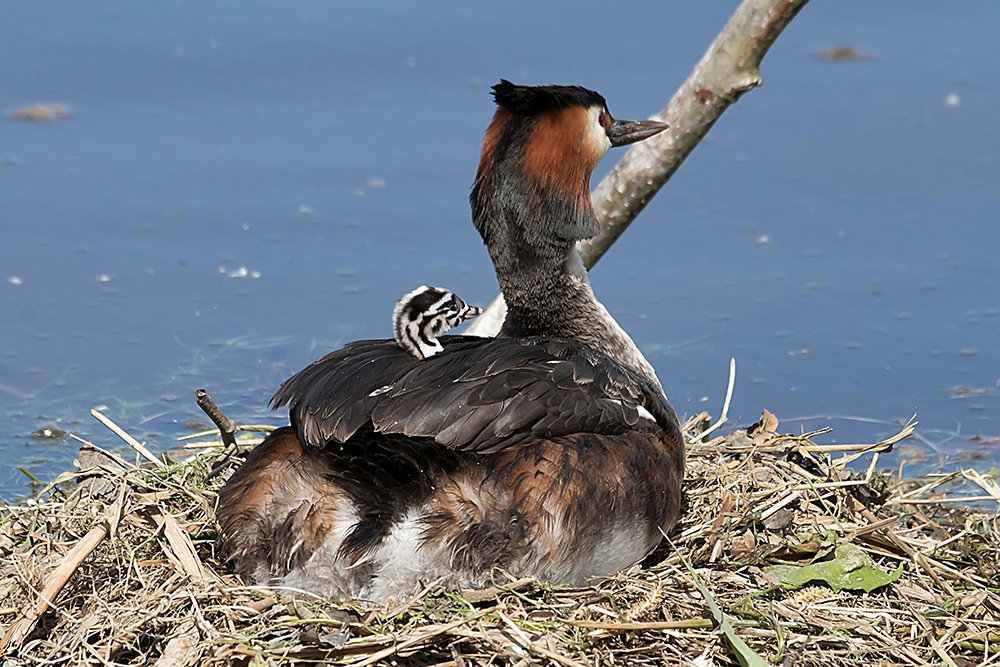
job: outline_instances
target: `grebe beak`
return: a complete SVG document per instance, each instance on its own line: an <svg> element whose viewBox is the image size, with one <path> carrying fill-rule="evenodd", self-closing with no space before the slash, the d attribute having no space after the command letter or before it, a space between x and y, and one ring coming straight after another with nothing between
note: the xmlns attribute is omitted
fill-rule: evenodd
<svg viewBox="0 0 1000 667"><path fill-rule="evenodd" d="M460 314L460 318L463 320L469 320L474 318L482 314L483 309L478 307L473 307L469 306Z"/></svg>
<svg viewBox="0 0 1000 667"><path fill-rule="evenodd" d="M607 135L613 147L624 146L653 136L668 128L667 124L652 120L636 121L628 121L614 120L607 130Z"/></svg>

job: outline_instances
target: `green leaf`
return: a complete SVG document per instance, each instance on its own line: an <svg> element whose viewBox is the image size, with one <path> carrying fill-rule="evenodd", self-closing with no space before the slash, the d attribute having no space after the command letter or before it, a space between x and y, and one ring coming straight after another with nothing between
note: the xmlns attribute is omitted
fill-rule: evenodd
<svg viewBox="0 0 1000 667"><path fill-rule="evenodd" d="M664 532L664 536L674 549L695 581L709 608L715 620L742 667L773 667L750 647L737 633L716 602L703 581Z"/></svg>
<svg viewBox="0 0 1000 667"><path fill-rule="evenodd" d="M826 582L835 592L843 589L854 590L860 589L868 592L898 580L902 572L902 564L892 573L885 572L876 567L871 558L854 544L846 543L836 547L834 559L828 561L816 562L806 566L777 565L770 567L767 571L776 577L783 587L790 590L798 589L813 581L820 580Z"/></svg>
<svg viewBox="0 0 1000 667"><path fill-rule="evenodd" d="M698 575L688 566L690 572L694 578L699 589L705 599L714 618L729 644L735 653L738 660L742 667L770 667L772 666L750 647L746 643L736 632L717 604L704 583Z"/></svg>

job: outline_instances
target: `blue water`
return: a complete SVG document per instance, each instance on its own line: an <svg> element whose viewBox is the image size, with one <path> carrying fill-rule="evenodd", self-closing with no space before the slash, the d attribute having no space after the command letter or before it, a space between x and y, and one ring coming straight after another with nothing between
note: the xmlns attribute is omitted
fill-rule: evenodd
<svg viewBox="0 0 1000 667"><path fill-rule="evenodd" d="M44 481L71 465L78 443L68 437L37 440L31 433L52 426L114 448L118 441L88 414L95 406L158 451L207 421L194 404L194 391L204 386L230 416L243 422L281 424L286 416L268 412L266 402L283 378L354 337L387 337L394 299L421 283L445 285L483 306L497 293L489 259L469 221L467 198L492 105L487 88L502 76L524 84L575 83L602 91L617 118L644 117L662 108L728 18L736 2L548 4L264 2L95 2L7 2L0 32L0 110L43 101L67 104L73 117L56 123L0 121L0 498L29 493L22 465ZM816 2L803 9L763 62L764 86L740 99L592 274L595 291L650 358L678 412L720 411L731 355L740 369L730 416L745 427L767 407L791 430L835 426L827 441L875 441L919 410L920 434L947 455L986 469L1000 459L1000 189L1000 89L994 30L1000 19L999 3ZM847 44L871 58L850 62L823 62L815 51ZM614 151L599 169L598 179L622 155Z"/></svg>

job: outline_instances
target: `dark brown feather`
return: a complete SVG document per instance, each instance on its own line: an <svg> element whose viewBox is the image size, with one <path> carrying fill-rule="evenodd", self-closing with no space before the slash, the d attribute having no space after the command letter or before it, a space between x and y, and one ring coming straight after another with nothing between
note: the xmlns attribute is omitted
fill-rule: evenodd
<svg viewBox="0 0 1000 667"><path fill-rule="evenodd" d="M239 573L251 582L277 582L294 570L329 567L336 570L338 579L327 589L313 578L314 592L345 597L371 590L374 581L392 574L381 571L378 559L370 560L405 516L413 516L423 544L439 558L439 565L472 584L486 584L492 568L499 567L551 580L582 585L587 576L605 574L633 562L652 549L679 514L682 447L676 427L658 436L634 431L616 435L584 434L528 441L489 455L449 451L430 440L375 434L368 428L361 429L341 447L320 451L303 449L290 427L272 432L220 493L219 518L225 547ZM331 542L336 551L324 553L319 563L313 558Z"/></svg>
<svg viewBox="0 0 1000 667"><path fill-rule="evenodd" d="M567 341L539 339L518 340L444 336L445 351L423 362L398 349L392 341L359 341L325 357L286 381L272 400L273 407L289 405L292 422L305 446L322 450L329 442L343 443L370 420L376 432L431 438L453 449L492 452L535 438L549 438L581 432L614 435L633 429L660 435L675 418L660 391L610 359ZM648 404L656 422L641 418L638 407Z"/></svg>

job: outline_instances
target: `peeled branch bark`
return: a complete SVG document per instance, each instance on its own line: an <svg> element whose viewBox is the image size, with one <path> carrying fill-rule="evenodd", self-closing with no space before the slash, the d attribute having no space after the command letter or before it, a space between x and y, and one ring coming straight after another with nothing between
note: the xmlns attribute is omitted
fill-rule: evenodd
<svg viewBox="0 0 1000 667"><path fill-rule="evenodd" d="M595 238L581 242L577 246L585 266L590 269L623 232L699 143L726 109L745 93L762 84L759 65L773 43L808 0L744 0L687 79L674 95L666 108L651 118L667 123L671 127L652 138L635 144L592 193L593 206L600 225L600 233ZM501 294L464 332L482 336L495 336L502 323L507 310Z"/></svg>

